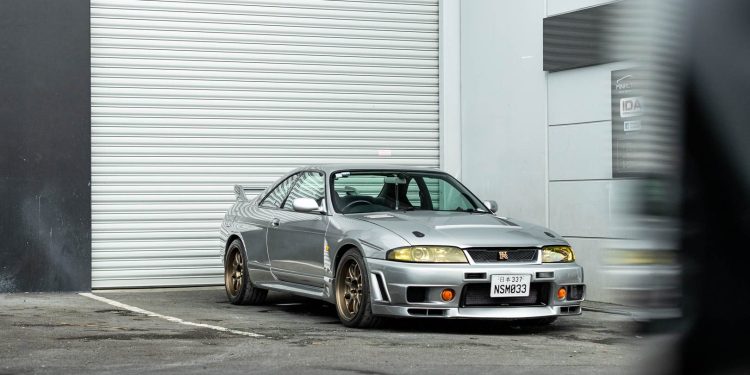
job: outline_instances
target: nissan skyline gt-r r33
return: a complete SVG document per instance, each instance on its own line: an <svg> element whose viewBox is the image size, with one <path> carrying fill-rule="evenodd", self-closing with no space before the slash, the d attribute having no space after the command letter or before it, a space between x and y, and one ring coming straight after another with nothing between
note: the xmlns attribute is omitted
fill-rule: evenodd
<svg viewBox="0 0 750 375"><path fill-rule="evenodd" d="M226 214L220 232L226 292L232 304L262 304L269 289L332 302L343 325L351 327L374 326L382 317L512 319L532 319L537 323L551 323L559 316L580 314L585 290L582 267L576 264L573 251L567 242L549 229L512 219L495 216L497 205L492 201L483 202L453 177L437 169L362 165L322 165L299 168L286 175L253 199L247 199L243 186L235 186L236 201Z"/></svg>

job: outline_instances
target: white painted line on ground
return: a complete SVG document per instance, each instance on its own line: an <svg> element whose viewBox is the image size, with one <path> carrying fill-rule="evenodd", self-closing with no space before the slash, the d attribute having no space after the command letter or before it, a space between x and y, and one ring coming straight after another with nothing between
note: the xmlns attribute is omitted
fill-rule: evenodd
<svg viewBox="0 0 750 375"><path fill-rule="evenodd" d="M153 312L129 305L90 293L79 293L79 295L112 305L116 307L152 317L160 318L168 321L185 325L203 328L245 336L259 338L266 337L262 335L254 333L230 329L219 326L200 323L195 323L178 318L164 315Z"/></svg>

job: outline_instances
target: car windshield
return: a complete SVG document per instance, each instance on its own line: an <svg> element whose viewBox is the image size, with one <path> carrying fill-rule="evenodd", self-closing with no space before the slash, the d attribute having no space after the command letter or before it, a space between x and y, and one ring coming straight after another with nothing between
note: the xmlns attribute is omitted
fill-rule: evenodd
<svg viewBox="0 0 750 375"><path fill-rule="evenodd" d="M349 171L335 173L331 178L331 195L335 211L342 214L417 210L475 212L488 213L487 209L464 187L449 175L442 173L390 171Z"/></svg>

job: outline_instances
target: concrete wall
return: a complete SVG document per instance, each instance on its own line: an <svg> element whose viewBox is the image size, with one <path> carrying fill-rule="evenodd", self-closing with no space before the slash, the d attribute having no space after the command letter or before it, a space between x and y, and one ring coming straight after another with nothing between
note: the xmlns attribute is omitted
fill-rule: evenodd
<svg viewBox="0 0 750 375"><path fill-rule="evenodd" d="M542 69L542 22L545 12L544 1L472 1L461 1L461 105L462 179L481 199L494 199L498 201L500 214L539 223L546 224L546 151L545 74Z"/></svg>

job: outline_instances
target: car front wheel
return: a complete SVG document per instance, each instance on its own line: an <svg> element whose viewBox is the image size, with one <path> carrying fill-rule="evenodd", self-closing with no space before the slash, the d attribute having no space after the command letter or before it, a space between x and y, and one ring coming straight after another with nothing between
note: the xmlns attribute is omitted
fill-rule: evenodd
<svg viewBox="0 0 750 375"><path fill-rule="evenodd" d="M240 240L236 239L229 246L225 260L225 288L228 299L232 304L239 305L254 305L263 303L267 294L267 290L258 288L252 286L249 276L244 248Z"/></svg>
<svg viewBox="0 0 750 375"><path fill-rule="evenodd" d="M355 249L349 249L342 257L336 272L336 285L335 289L336 295L336 304L338 315L342 323L348 327L357 327L362 328L373 327L379 324L382 319L372 314L370 294L370 287L364 260L360 253Z"/></svg>

